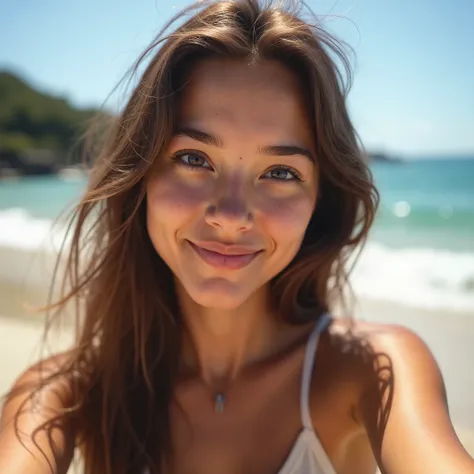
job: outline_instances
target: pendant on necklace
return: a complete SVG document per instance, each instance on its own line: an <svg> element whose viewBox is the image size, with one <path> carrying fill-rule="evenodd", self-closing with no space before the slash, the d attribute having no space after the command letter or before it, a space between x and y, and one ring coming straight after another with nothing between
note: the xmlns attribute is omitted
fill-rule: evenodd
<svg viewBox="0 0 474 474"><path fill-rule="evenodd" d="M224 411L225 405L225 395L222 393L217 393L214 398L214 411L217 413L221 413Z"/></svg>

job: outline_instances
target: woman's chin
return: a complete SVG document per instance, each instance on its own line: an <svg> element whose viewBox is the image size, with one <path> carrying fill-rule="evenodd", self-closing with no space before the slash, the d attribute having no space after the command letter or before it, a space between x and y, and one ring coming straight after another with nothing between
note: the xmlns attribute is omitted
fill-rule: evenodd
<svg viewBox="0 0 474 474"><path fill-rule="evenodd" d="M230 295L225 293L217 292L215 293L208 293L202 294L190 295L194 302L200 306L205 308L209 308L227 310L231 310L235 309L239 307L245 302L247 298L241 297L236 296L238 295Z"/></svg>
<svg viewBox="0 0 474 474"><path fill-rule="evenodd" d="M244 304L254 292L249 288L244 288L240 285L233 284L228 282L215 282L214 284L198 285L195 287L185 289L191 299L197 304L202 307L226 310L232 310L237 308Z"/></svg>

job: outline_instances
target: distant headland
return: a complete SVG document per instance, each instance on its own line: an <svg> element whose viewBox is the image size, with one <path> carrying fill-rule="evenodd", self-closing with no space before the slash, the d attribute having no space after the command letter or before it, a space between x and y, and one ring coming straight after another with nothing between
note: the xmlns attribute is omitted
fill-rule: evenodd
<svg viewBox="0 0 474 474"><path fill-rule="evenodd" d="M7 71L0 71L0 177L68 173L79 169L82 158L78 151L72 152L92 119L98 113L97 109L81 109L74 106L66 99L40 91L29 84L17 75ZM386 162L398 162L395 159L383 153L368 153L369 161Z"/></svg>
<svg viewBox="0 0 474 474"><path fill-rule="evenodd" d="M368 156L369 161L378 162L395 163L399 163L403 161L399 158L382 152L370 152L369 151Z"/></svg>

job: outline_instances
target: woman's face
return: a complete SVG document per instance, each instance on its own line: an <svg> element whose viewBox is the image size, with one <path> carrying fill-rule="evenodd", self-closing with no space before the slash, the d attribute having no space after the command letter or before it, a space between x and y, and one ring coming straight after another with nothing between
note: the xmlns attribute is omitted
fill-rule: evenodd
<svg viewBox="0 0 474 474"><path fill-rule="evenodd" d="M207 307L232 309L238 307L288 265L297 253L315 206L318 184L318 175L313 134L297 78L279 62L267 61L253 67L238 61L214 59L200 62L182 93L177 129L157 173L150 177L147 184L147 228L155 249L174 273L177 283L198 304Z"/></svg>

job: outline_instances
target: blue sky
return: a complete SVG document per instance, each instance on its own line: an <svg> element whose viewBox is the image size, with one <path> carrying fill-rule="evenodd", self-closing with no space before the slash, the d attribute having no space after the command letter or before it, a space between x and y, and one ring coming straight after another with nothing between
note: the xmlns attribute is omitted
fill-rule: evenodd
<svg viewBox="0 0 474 474"><path fill-rule="evenodd" d="M474 0L308 0L309 4L315 13L325 15L328 28L350 44L356 51L354 86L349 97L349 107L355 125L367 147L405 156L416 155L433 155L474 154ZM169 16L190 2L180 0L88 0L76 1L50 0L14 2L0 0L0 68L8 68L21 74L35 85L66 97L77 105L100 105Z"/></svg>

